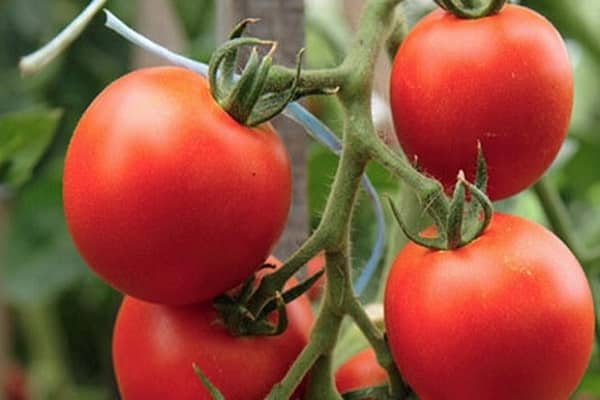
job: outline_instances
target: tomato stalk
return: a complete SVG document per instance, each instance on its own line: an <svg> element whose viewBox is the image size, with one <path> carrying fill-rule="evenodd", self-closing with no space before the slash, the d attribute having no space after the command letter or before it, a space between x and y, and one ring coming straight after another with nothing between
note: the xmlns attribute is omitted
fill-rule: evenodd
<svg viewBox="0 0 600 400"><path fill-rule="evenodd" d="M376 135L370 115L370 98L375 60L382 46L392 21L393 10L399 1L369 1L366 6L355 42L346 59L339 68L346 73L345 83L340 87L339 97L345 112L343 151L329 198L317 233L326 232L322 243L326 251L328 284L324 302L319 314L311 341L284 379L271 393L270 399L286 398L299 383L303 371L319 360L319 365L326 373L330 366L330 355L336 342L342 315L352 315L377 351L379 359L385 360L390 358L382 332L358 311L356 298L351 283L349 258L349 230L351 218L361 176L373 155L380 156L374 149L387 148ZM423 186L429 184L442 194L442 188L438 183L417 173L409 164L397 156L393 163L400 175ZM323 398L323 393L331 394L331 379L317 379L314 385L309 385L308 398ZM390 373L390 393L400 398L404 387L393 364L384 365ZM325 398L338 399L336 395L330 395Z"/></svg>
<svg viewBox="0 0 600 400"><path fill-rule="evenodd" d="M535 193L539 200L553 230L569 247L584 266L588 266L597 263L600 259L600 251L587 248L583 242L578 238L573 230L569 214L561 199L559 194L547 178L541 178L533 187Z"/></svg>

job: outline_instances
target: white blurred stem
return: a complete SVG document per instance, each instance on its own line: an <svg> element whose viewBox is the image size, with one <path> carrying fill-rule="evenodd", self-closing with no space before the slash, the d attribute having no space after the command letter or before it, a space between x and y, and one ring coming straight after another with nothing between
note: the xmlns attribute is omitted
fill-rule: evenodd
<svg viewBox="0 0 600 400"><path fill-rule="evenodd" d="M41 70L60 54L74 41L79 37L81 33L89 23L97 12L103 7L107 0L92 0L88 6L68 25L56 36L44 46L35 52L21 58L19 65L20 70L23 76L35 74Z"/></svg>

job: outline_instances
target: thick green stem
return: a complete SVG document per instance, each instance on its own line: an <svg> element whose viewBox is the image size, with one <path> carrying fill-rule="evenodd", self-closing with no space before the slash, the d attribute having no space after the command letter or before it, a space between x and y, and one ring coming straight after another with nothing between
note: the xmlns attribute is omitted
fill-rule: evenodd
<svg viewBox="0 0 600 400"><path fill-rule="evenodd" d="M442 227L448 210L447 200L439 183L420 174L399 155L387 147L378 137L372 122L370 102L375 61L382 48L393 22L394 8L401 0L370 0L365 8L354 44L341 66L328 72L320 71L304 72L302 76L307 80L300 86L334 85L340 87L339 97L345 116L343 148L335 179L319 226L313 235L277 273L272 274L271 282L265 279L265 290L260 289L252 307L259 307L269 294L268 285L280 285L296 271L298 267L321 248L326 250L327 291L309 343L292 366L283 380L274 387L268 399L287 399L312 367L312 379L308 389L307 398L332 399L338 400L340 396L333 385L331 365L331 357L344 315L351 315L377 352L379 361L389 373L391 394L395 398L403 398L407 392L392 359L382 332L377 329L365 313L353 290L349 258L350 240L350 223L359 188L361 177L369 161L374 159L395 173L416 191ZM273 68L273 75L280 74L279 82L270 79L272 86L280 85L285 86L291 79L291 71Z"/></svg>
<svg viewBox="0 0 600 400"><path fill-rule="evenodd" d="M295 362L282 382L275 386L268 398L273 400L286 399L294 390L308 371L321 356L325 356L325 360L329 359L334 348L344 314L345 296L354 296L351 281L349 261L349 234L351 217L358 192L361 178L368 159L355 149L359 143L355 139L356 132L351 129L351 125L347 124L343 149L333 186L319 226L316 232L314 242L319 242L326 251L326 259L327 289L322 307L320 311L309 343ZM318 388L328 393L336 393L331 387ZM289 270L293 271L293 265L289 264ZM319 380L324 385L328 380ZM300 256L291 258L299 260ZM313 250L318 246L310 246Z"/></svg>
<svg viewBox="0 0 600 400"><path fill-rule="evenodd" d="M371 157L399 177L414 190L419 200L424 206L424 212L428 213L434 220L440 231L445 231L446 217L448 213L449 204L442 187L440 183L419 173L399 154L394 151L386 145L375 135L370 138L367 144Z"/></svg>
<svg viewBox="0 0 600 400"><path fill-rule="evenodd" d="M385 47L388 58L392 63L395 58L396 54L403 40L407 33L406 25L404 20L404 16L402 12L397 11L395 16L393 28L391 33L386 41Z"/></svg>
<svg viewBox="0 0 600 400"><path fill-rule="evenodd" d="M399 372L392 357L383 332L373 323L357 298L349 295L345 308L351 317L365 336L376 353L379 364L387 371L390 389L390 396L393 398L403 398L409 394L409 390L400 377Z"/></svg>
<svg viewBox="0 0 600 400"><path fill-rule="evenodd" d="M282 381L273 388L267 399L272 400L288 399L309 371L321 357L325 356L328 361L336 343L344 314L339 309L337 296L331 294L335 290L343 293L343 290L339 290L341 282L343 287L344 278L340 271L345 269L343 264L347 261L347 255L339 253L326 253L327 261L328 287L332 288L327 291L325 299L316 321L308 344L291 367ZM312 389L320 392L335 393L326 380L320 378L318 383L311 384ZM324 365L327 371L331 372L331 366ZM324 374L323 371L317 372L317 376ZM318 364L323 365L323 360ZM315 371L320 369L315 367ZM316 398L323 398L318 396Z"/></svg>
<svg viewBox="0 0 600 400"><path fill-rule="evenodd" d="M322 93L324 88L333 90L341 86L344 80L344 72L339 68L326 69L302 70L298 84L298 92L305 94ZM290 87L296 75L296 70L294 69L277 65L274 65L269 72L267 83L265 87L266 91L282 91Z"/></svg>
<svg viewBox="0 0 600 400"><path fill-rule="evenodd" d="M315 363L306 392L306 398L324 400L342 400L342 397L335 387L335 383L333 379L332 362L332 355L321 355Z"/></svg>
<svg viewBox="0 0 600 400"><path fill-rule="evenodd" d="M326 349L331 348L335 345L342 319L340 316L323 307L323 311L320 312L316 322L309 342L291 367L282 381L275 385L270 393L267 397L267 400L276 400L289 399L297 387L319 358L321 356L327 352Z"/></svg>

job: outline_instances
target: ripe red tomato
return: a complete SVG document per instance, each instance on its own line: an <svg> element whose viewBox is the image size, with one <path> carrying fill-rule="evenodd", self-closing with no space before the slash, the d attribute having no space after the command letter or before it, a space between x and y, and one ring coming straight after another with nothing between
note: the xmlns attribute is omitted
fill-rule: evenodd
<svg viewBox="0 0 600 400"><path fill-rule="evenodd" d="M391 351L401 373L422 400L467 399L506 400L565 400L574 391L586 368L594 339L594 313L591 293L584 273L574 256L560 240L542 226L515 216L496 214L484 235L464 247L450 251L433 251L412 243L407 245L396 258L389 276L385 296L385 321Z"/></svg>
<svg viewBox="0 0 600 400"><path fill-rule="evenodd" d="M288 327L284 333L278 336L246 337L231 336L209 303L176 307L144 302L131 297L125 297L116 322L113 340L113 360L119 389L123 400L213 400L192 369L192 363L197 364L211 381L223 394L227 400L262 400L274 384L281 380L297 356L307 343L313 317L309 300L304 296L287 305Z"/></svg>
<svg viewBox="0 0 600 400"><path fill-rule="evenodd" d="M418 164L425 171L441 181L449 192L455 183L458 171L462 169L470 180L475 180L477 141L481 141L489 172L489 195L492 200L508 197L528 187L540 177L555 157L565 137L573 104L573 85L572 72L566 48L556 29L538 13L520 6L508 5L497 15L473 20L460 19L440 9L433 12L417 24L404 40L395 58L391 76L391 105L397 136L409 158L417 157Z"/></svg>
<svg viewBox="0 0 600 400"><path fill-rule="evenodd" d="M369 387L382 385L387 382L387 372L381 367L377 361L375 352L372 348L368 348L356 354L343 364L336 372L335 377L336 387L340 393L361 389Z"/></svg>
<svg viewBox="0 0 600 400"><path fill-rule="evenodd" d="M26 373L19 365L10 365L7 370L6 376L0 377L0 383L2 383L2 390L0 394L4 394L0 398L8 400L26 400L30 397L27 388L27 382Z"/></svg>
<svg viewBox="0 0 600 400"><path fill-rule="evenodd" d="M174 66L138 70L115 81L98 96L82 116L69 146L64 170L64 204L67 222L75 243L85 259L98 274L117 289L144 300L169 304L182 304L209 299L239 284L264 260L283 229L290 203L291 179L289 158L282 143L269 123L252 128L240 125L218 106L211 96L207 80L192 72Z"/></svg>

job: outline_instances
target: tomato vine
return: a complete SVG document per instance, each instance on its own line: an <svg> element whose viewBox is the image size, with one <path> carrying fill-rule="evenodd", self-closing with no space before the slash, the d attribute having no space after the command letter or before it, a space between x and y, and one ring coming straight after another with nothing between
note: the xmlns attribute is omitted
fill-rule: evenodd
<svg viewBox="0 0 600 400"><path fill-rule="evenodd" d="M437 228L438 237L433 240L412 233L404 226L399 211L393 210L406 233L413 241L431 248L452 250L466 245L484 232L492 219L492 205L484 194L487 178L482 154L475 183L468 182L461 170L458 175L452 197L447 196L440 182L419 172L412 163L387 146L377 135L371 116L371 99L375 62L384 45L392 51L397 47L400 28L394 17L394 10L402 0L369 0L366 4L353 45L344 60L337 67L320 70L306 70L272 66L269 55L259 60L258 54L253 53L241 78L234 76L232 63L238 47L244 45L266 45L275 47L273 42L250 38L239 38L241 30L216 53L217 57L207 72L206 66L164 50L161 54L168 60L209 76L214 97L239 122L251 125L260 124L283 110L289 102L303 96L318 94L336 95L344 114L344 127L338 167L322 217L315 231L279 269L261 279L257 288L244 298L243 313L253 319L279 299L286 283L300 268L321 251L325 250L327 286L323 301L308 343L293 363L284 378L271 389L268 400L289 399L310 371L306 397L327 400L339 400L341 396L334 385L332 358L344 317L352 319L373 347L379 364L387 371L390 389L385 396L390 399L405 399L411 391L401 377L390 351L384 332L372 322L358 299L351 274L350 237L351 222L360 186L369 163L378 162L413 190ZM460 5L454 0L437 0L438 5L462 18L477 18L500 12L506 1L493 0L475 7ZM575 247L576 239L570 238L565 215L555 197L542 182L537 187L538 194L543 201L552 222ZM80 21L70 33L69 41L78 34L85 23ZM118 30L124 29L114 17L107 13L109 23ZM41 56L45 64L59 48ZM138 36L133 39L145 46L149 45L145 38ZM580 257L589 257L580 246L576 250ZM286 112L297 117L299 113L288 108ZM269 110L260 100L271 101ZM254 107L260 108L261 114L253 114ZM465 206L475 209L465 213ZM25 66L25 71L33 70L31 66ZM218 68L227 63L225 71ZM68 44L67 38L61 40L64 45Z"/></svg>

